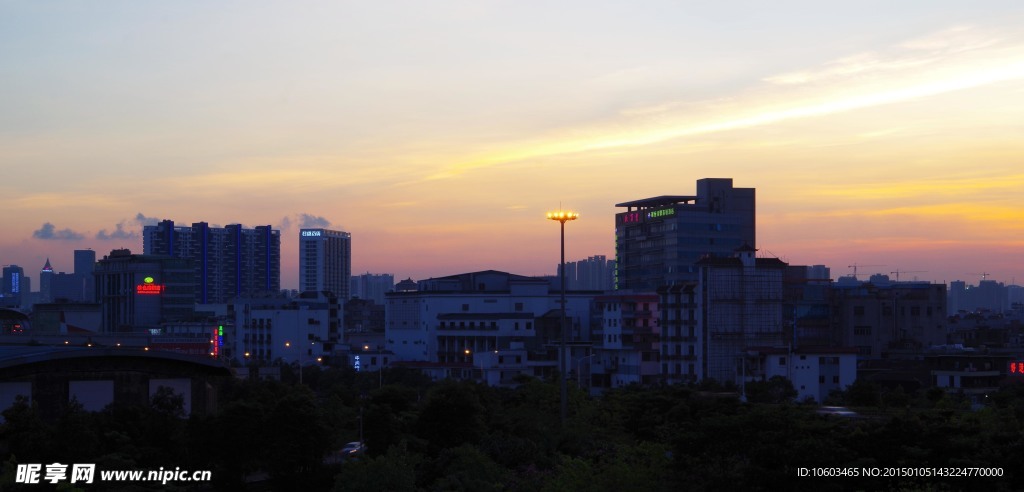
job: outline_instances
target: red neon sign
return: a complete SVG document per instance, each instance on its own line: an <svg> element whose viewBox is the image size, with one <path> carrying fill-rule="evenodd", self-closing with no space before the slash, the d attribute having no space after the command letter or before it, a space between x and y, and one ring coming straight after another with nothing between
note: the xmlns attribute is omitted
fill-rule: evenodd
<svg viewBox="0 0 1024 492"><path fill-rule="evenodd" d="M157 295L161 294L164 290L165 286L161 284L141 284L136 286L136 294L145 295Z"/></svg>
<svg viewBox="0 0 1024 492"><path fill-rule="evenodd" d="M632 212L628 213L622 214L622 223L637 223L641 221L641 217L640 213L636 212Z"/></svg>

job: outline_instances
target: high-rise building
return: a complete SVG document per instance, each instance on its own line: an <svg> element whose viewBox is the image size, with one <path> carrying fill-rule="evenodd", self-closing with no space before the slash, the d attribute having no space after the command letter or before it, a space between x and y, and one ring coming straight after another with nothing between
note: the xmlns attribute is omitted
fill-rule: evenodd
<svg viewBox="0 0 1024 492"><path fill-rule="evenodd" d="M745 245L756 248L755 217L755 188L733 188L732 178L706 178L697 181L697 194L693 196L660 196L616 204L628 210L616 214L616 289L653 292L660 286L683 281L696 281L698 272L696 262L708 255L728 257Z"/></svg>
<svg viewBox="0 0 1024 492"><path fill-rule="evenodd" d="M205 222L194 223L189 227L176 227L173 221L165 220L154 226L145 226L143 232L144 254L168 256L193 260L195 289L195 303L225 303L237 297L249 297L278 293L280 289L280 233L269 225L246 229L237 224L221 228L211 227Z"/></svg>
<svg viewBox="0 0 1024 492"><path fill-rule="evenodd" d="M90 302L96 302L95 282L93 275L96 262L96 252L90 249L84 250L74 250L74 274L81 286L81 297L76 297L76 299L81 299Z"/></svg>
<svg viewBox="0 0 1024 492"><path fill-rule="evenodd" d="M391 274L376 274L367 273L360 275L351 277L350 286L351 287L350 294L352 298L357 298L367 300L371 300L380 305L384 305L384 294L394 290L394 276Z"/></svg>
<svg viewBox="0 0 1024 492"><path fill-rule="evenodd" d="M52 300L52 283L54 276L54 272L49 260L49 258L47 258L46 262L40 272L40 300L43 302L48 302Z"/></svg>
<svg viewBox="0 0 1024 492"><path fill-rule="evenodd" d="M3 274L2 289L0 289L0 303L5 306L21 307L24 301L28 298L31 290L31 283L29 278L24 275L24 269L17 265L9 265L2 268Z"/></svg>
<svg viewBox="0 0 1024 492"><path fill-rule="evenodd" d="M567 288L574 290L585 290L608 291L614 289L614 276L615 262L607 260L604 255L596 255L580 261L567 262L565 271Z"/></svg>
<svg viewBox="0 0 1024 492"><path fill-rule="evenodd" d="M301 229L299 240L299 291L332 292L342 304L350 298L351 250L351 234L346 232L323 229Z"/></svg>

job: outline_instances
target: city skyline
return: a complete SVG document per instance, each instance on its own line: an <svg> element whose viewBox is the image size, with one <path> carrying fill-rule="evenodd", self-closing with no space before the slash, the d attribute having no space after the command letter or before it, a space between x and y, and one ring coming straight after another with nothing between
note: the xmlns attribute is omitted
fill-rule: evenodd
<svg viewBox="0 0 1024 492"><path fill-rule="evenodd" d="M558 254L558 231L543 214L561 205L582 215L566 229L567 260L614 254L615 203L662 195L693 194L697 178L726 178L757 191L757 232L759 253L796 264L825 264L834 276L880 273L937 282L995 280L1009 284L1023 282L1024 211L1023 200L1024 68L1024 7L1012 2L825 5L811 1L767 8L749 2L720 5L651 2L640 5L570 2L539 5L452 2L438 8L406 1L369 5L310 2L299 6L263 2L236 4L20 3L0 6L0 156L5 234L0 239L0 264L18 264L34 279L49 256L56 271L72 272L72 250L92 248L99 258L120 247L142 253L142 226L161 220L271 226L281 231L281 287L297 287L299 228L328 228L352 233L352 272L386 272L417 279L491 269L526 275L549 275Z"/></svg>

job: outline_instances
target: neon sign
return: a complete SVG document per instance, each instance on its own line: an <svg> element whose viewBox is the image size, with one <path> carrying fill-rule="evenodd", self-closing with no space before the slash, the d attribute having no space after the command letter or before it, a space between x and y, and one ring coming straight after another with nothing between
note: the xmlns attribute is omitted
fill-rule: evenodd
<svg viewBox="0 0 1024 492"><path fill-rule="evenodd" d="M356 372L360 372L361 365L360 356L355 354L354 358L354 362L353 367Z"/></svg>
<svg viewBox="0 0 1024 492"><path fill-rule="evenodd" d="M648 212L647 217L650 218L656 218L674 215L675 211L674 208L668 208L666 209L662 209Z"/></svg>
<svg viewBox="0 0 1024 492"><path fill-rule="evenodd" d="M641 221L641 214L637 212L628 212L630 213L625 213L621 215L623 223L637 223Z"/></svg>
<svg viewBox="0 0 1024 492"><path fill-rule="evenodd" d="M216 357L220 355L223 344L223 326L221 325L214 329L213 328L213 333L214 339L211 341L213 345L210 355Z"/></svg>
<svg viewBox="0 0 1024 492"><path fill-rule="evenodd" d="M136 294L141 295L161 295L166 287L162 284L156 284L154 278L148 276L144 278L143 284L136 285Z"/></svg>
<svg viewBox="0 0 1024 492"><path fill-rule="evenodd" d="M321 235L321 231L319 230L305 230L301 231L301 236L304 237L320 237Z"/></svg>
<svg viewBox="0 0 1024 492"><path fill-rule="evenodd" d="M1024 360L1019 361L1013 361L1009 362L1008 371L1009 375L1018 376L1024 376Z"/></svg>

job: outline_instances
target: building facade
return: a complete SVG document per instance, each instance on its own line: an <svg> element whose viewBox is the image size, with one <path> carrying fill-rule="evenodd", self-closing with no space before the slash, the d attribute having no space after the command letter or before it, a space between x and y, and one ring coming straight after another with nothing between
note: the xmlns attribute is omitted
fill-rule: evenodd
<svg viewBox="0 0 1024 492"><path fill-rule="evenodd" d="M677 282L696 281L698 273L696 263L705 255L728 256L743 245L756 246L755 219L755 190L751 188L734 188L731 179L707 178L697 180L697 194L692 196L662 196L620 203L615 206L627 209L615 215L616 259L616 289L631 290L638 292L656 292L657 287Z"/></svg>
<svg viewBox="0 0 1024 492"><path fill-rule="evenodd" d="M602 389L617 388L634 384L651 385L661 381L661 328L659 322L658 296L654 294L613 294L595 297L595 309L600 312L600 326L594 330L593 358L584 364L582 358L578 361L576 370L581 378L590 383L584 386L594 392Z"/></svg>
<svg viewBox="0 0 1024 492"><path fill-rule="evenodd" d="M3 267L2 288L0 288L0 306L11 307L21 307L24 302L29 296L31 289L31 283L29 278L25 276L23 268L17 265L8 265Z"/></svg>
<svg viewBox="0 0 1024 492"><path fill-rule="evenodd" d="M174 221L164 220L154 226L145 226L143 231L144 255L161 255L192 260L194 269L192 277L195 284L195 302L203 304L214 303L225 303L237 297L277 294L280 289L280 233L269 226L258 226L252 229L246 229L237 224L224 227L211 227L205 222L193 223L190 227L175 226Z"/></svg>
<svg viewBox="0 0 1024 492"><path fill-rule="evenodd" d="M125 248L113 251L97 263L94 273L101 310L101 330L105 332L125 332L158 330L161 323L189 319L194 314L195 285L193 281L193 264L189 259L149 255L135 255Z"/></svg>
<svg viewBox="0 0 1024 492"><path fill-rule="evenodd" d="M868 282L850 281L838 282L832 287L830 295L831 309L837 345L858 348L860 359L879 359L894 351L923 351L932 346L947 344L946 284L933 284L925 282L889 282L886 276L877 276Z"/></svg>
<svg viewBox="0 0 1024 492"><path fill-rule="evenodd" d="M738 382L742 371L740 354L751 347L782 347L786 345L783 328L783 277L787 264L776 258L756 258L754 249L748 246L739 249L733 258L707 257L698 263L700 274L697 290L697 297L700 352L703 359L696 375L698 379L712 378L720 382Z"/></svg>
<svg viewBox="0 0 1024 492"><path fill-rule="evenodd" d="M385 337L388 351L401 363L414 367L435 378L477 379L493 385L512 385L517 376L548 377L557 370L561 340L559 294L546 280L490 270L419 281L415 291L406 289L387 294ZM590 340L589 320L592 295L584 293L569 292L566 296L569 357L566 361L574 361L589 354Z"/></svg>
<svg viewBox="0 0 1024 492"><path fill-rule="evenodd" d="M233 321L225 336L223 356L243 364L268 363L279 360L289 364L310 365L320 363L323 357L332 352L339 340L341 321L341 307L336 297L329 293L306 292L296 299L276 298L239 298L229 305L228 317Z"/></svg>
<svg viewBox="0 0 1024 492"><path fill-rule="evenodd" d="M347 232L324 229L301 229L300 233L299 252L299 291L331 292L343 303L350 298L351 254L351 235Z"/></svg>

